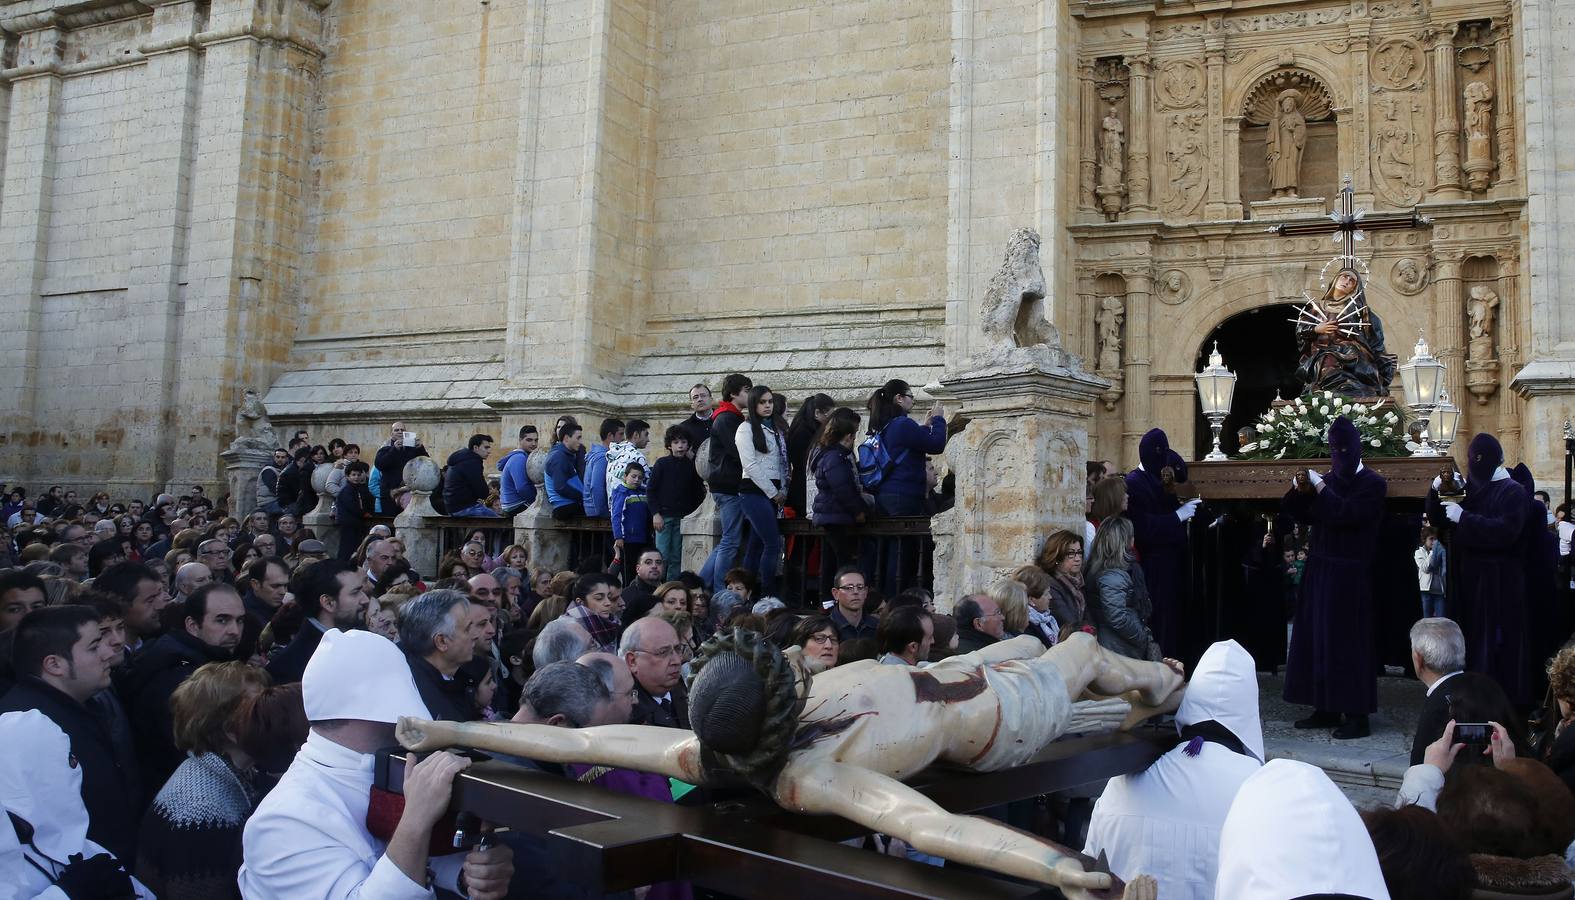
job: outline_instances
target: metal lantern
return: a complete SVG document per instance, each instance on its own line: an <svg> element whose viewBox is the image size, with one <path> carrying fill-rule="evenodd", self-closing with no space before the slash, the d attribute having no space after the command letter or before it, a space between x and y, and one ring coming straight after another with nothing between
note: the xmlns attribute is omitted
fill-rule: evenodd
<svg viewBox="0 0 1575 900"><path fill-rule="evenodd" d="M1432 412L1431 419L1431 435L1441 452L1446 452L1456 439L1458 426L1462 415L1461 410L1451 402L1446 388L1440 392L1439 402Z"/></svg>
<svg viewBox="0 0 1575 900"><path fill-rule="evenodd" d="M1412 452L1412 457L1430 457L1439 455L1439 451L1431 443L1428 429L1433 411L1439 404L1439 398L1444 382L1445 365L1432 355L1424 337L1420 335L1410 360L1398 368L1406 403L1422 427L1420 445Z"/></svg>
<svg viewBox="0 0 1575 900"><path fill-rule="evenodd" d="M1203 413L1210 422L1213 440L1213 450L1205 457L1205 461L1222 461L1229 458L1220 449L1220 437L1224 420L1230 411L1237 375L1225 367L1216 342L1210 355L1208 366L1194 376Z"/></svg>
<svg viewBox="0 0 1575 900"><path fill-rule="evenodd" d="M1407 405L1412 408L1429 409L1435 405L1444 381L1445 365L1432 355L1424 337L1419 337L1410 360L1398 368Z"/></svg>

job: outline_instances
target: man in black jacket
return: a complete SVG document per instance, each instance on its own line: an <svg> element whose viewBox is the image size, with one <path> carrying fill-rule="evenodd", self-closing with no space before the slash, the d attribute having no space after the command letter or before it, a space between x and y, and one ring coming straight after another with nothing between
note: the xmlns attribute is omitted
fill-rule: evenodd
<svg viewBox="0 0 1575 900"><path fill-rule="evenodd" d="M107 724L86 705L92 696L110 684L110 671L117 651L102 634L98 614L87 606L67 605L36 610L24 617L14 633L13 663L20 680L0 701L0 713L36 709L51 719L70 739L72 753L82 770L82 798L89 817L87 836L123 860L135 859L138 816L128 774L116 757Z"/></svg>
<svg viewBox="0 0 1575 900"><path fill-rule="evenodd" d="M1411 656L1413 667L1426 692L1411 750L1411 765L1421 764L1427 746L1439 738L1450 720L1480 722L1512 714L1510 701L1500 685L1488 675L1465 671L1465 641L1459 625L1448 618L1423 618L1413 625L1410 632ZM1514 723L1505 721L1512 729L1519 754L1527 750Z"/></svg>
<svg viewBox="0 0 1575 900"><path fill-rule="evenodd" d="M405 424L401 421L391 425L391 436L389 442L379 449L374 458L374 466L381 474L380 486L382 510L395 510L392 495L393 491L403 486L403 470L412 459L430 455L418 437L413 440L411 446L404 446Z"/></svg>
<svg viewBox="0 0 1575 900"><path fill-rule="evenodd" d="M478 718L473 698L473 685L459 670L473 658L482 620L471 615L471 603L465 594L456 590L433 590L408 601L401 609L399 625L400 645L410 666L415 685L435 720L468 721Z"/></svg>
<svg viewBox="0 0 1575 900"><path fill-rule="evenodd" d="M1004 617L996 601L987 594L973 594L962 601L954 608L954 615L958 630L958 654L979 650L1002 639L1004 635Z"/></svg>
<svg viewBox="0 0 1575 900"><path fill-rule="evenodd" d="M466 449L455 451L448 459L443 488L443 499L448 516L500 517L498 513L485 504L489 491L484 472L484 462L491 453L494 441L490 435L476 434L470 437Z"/></svg>
<svg viewBox="0 0 1575 900"><path fill-rule="evenodd" d="M306 617L290 644L271 659L266 668L277 685L300 681L306 666L326 631L333 628L348 630L366 628L370 597L366 591L365 580L353 566L342 561L325 559L300 567L291 578L290 591Z"/></svg>
<svg viewBox="0 0 1575 900"><path fill-rule="evenodd" d="M682 645L674 628L662 618L646 617L633 622L625 631L619 644L619 655L623 657L634 677L637 695L633 712L633 721L663 727L688 729L690 725L686 695L681 683Z"/></svg>
<svg viewBox="0 0 1575 900"><path fill-rule="evenodd" d="M711 472L708 482L719 515L721 532L718 542L699 574L703 581L711 587L713 593L724 589L723 576L734 565L740 549L744 520L738 497L739 486L742 479L742 466L735 443L736 430L745 421L740 404L745 403L748 391L753 387L751 379L739 373L732 373L724 380L723 389L724 398L713 413L707 447Z"/></svg>
<svg viewBox="0 0 1575 900"><path fill-rule="evenodd" d="M134 658L117 681L117 691L131 721L144 784L155 793L186 757L174 744L174 724L169 700L175 689L205 663L231 661L242 634L245 611L241 598L232 585L216 582L202 586L184 600L183 628L170 630Z"/></svg>

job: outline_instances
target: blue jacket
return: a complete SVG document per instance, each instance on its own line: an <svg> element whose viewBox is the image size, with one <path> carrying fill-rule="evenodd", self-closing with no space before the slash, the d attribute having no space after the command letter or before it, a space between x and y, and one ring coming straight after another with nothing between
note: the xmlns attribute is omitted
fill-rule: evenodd
<svg viewBox="0 0 1575 900"><path fill-rule="evenodd" d="M607 446L599 443L590 447L587 454L584 472L584 506L586 515L592 517L606 517L609 513L606 500L608 493L606 484L607 470Z"/></svg>
<svg viewBox="0 0 1575 900"><path fill-rule="evenodd" d="M522 504L527 506L535 501L538 491L527 475L528 452L517 448L498 461L497 468L502 475L500 481L500 503L505 509Z"/></svg>
<svg viewBox="0 0 1575 900"><path fill-rule="evenodd" d="M904 415L893 418L884 428L883 440L894 465L874 493L879 495L924 497L926 491L926 456L941 453L947 441L947 427L944 418L935 417L926 425L921 425Z"/></svg>
<svg viewBox="0 0 1575 900"><path fill-rule="evenodd" d="M578 455L571 452L561 443L552 446L545 465L544 487L549 502L554 509L566 506L578 505L583 501L585 489L578 466Z"/></svg>
<svg viewBox="0 0 1575 900"><path fill-rule="evenodd" d="M613 490L611 502L611 516L612 532L615 539L621 539L631 544L648 544L651 539L651 511L643 488L632 490L620 482Z"/></svg>
<svg viewBox="0 0 1575 900"><path fill-rule="evenodd" d="M447 460L448 472L444 479L443 496L445 507L451 515L457 511L466 509L486 500L489 490L483 471L483 459L475 451L467 448L453 452Z"/></svg>
<svg viewBox="0 0 1575 900"><path fill-rule="evenodd" d="M823 451L812 451L814 475L817 492L813 505L812 520L816 526L853 524L857 515L867 511L856 476L851 451L839 444L834 444Z"/></svg>

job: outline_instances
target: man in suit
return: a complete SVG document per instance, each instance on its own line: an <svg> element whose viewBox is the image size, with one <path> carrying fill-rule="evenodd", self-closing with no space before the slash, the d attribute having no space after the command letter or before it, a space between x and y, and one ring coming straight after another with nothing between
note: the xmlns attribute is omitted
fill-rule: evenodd
<svg viewBox="0 0 1575 900"><path fill-rule="evenodd" d="M370 597L366 592L364 579L353 565L337 560L321 560L298 568L290 580L290 592L301 607L305 619L290 644L273 657L265 668L277 684L300 682L308 663L325 633L334 627L344 631L366 628Z"/></svg>
<svg viewBox="0 0 1575 900"><path fill-rule="evenodd" d="M635 703L633 721L657 726L686 729L690 727L686 695L680 682L684 645L671 625L660 618L646 617L635 621L623 633L618 652L628 666L636 684L637 698Z"/></svg>
<svg viewBox="0 0 1575 900"><path fill-rule="evenodd" d="M1456 716L1493 715L1491 709L1510 710L1509 702L1502 689L1491 677L1480 673L1463 671L1465 662L1465 642L1459 624L1448 618L1422 618L1410 630L1411 659L1418 678L1427 689L1411 751L1411 765L1421 764L1426 747L1441 736L1447 723Z"/></svg>

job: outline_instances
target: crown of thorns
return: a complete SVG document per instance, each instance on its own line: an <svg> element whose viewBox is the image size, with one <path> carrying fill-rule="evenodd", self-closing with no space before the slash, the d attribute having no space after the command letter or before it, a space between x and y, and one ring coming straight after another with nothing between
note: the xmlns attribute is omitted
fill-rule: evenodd
<svg viewBox="0 0 1575 900"><path fill-rule="evenodd" d="M707 665L725 656L733 656L748 664L763 686L764 708L761 724L752 749L741 753L726 753L701 746L730 770L759 785L772 779L786 762L809 688L810 676L807 670L803 676L804 689L800 693L797 675L784 654L759 633L737 627L718 632L703 645L695 664L691 685L697 685ZM726 692L725 684L716 689Z"/></svg>

